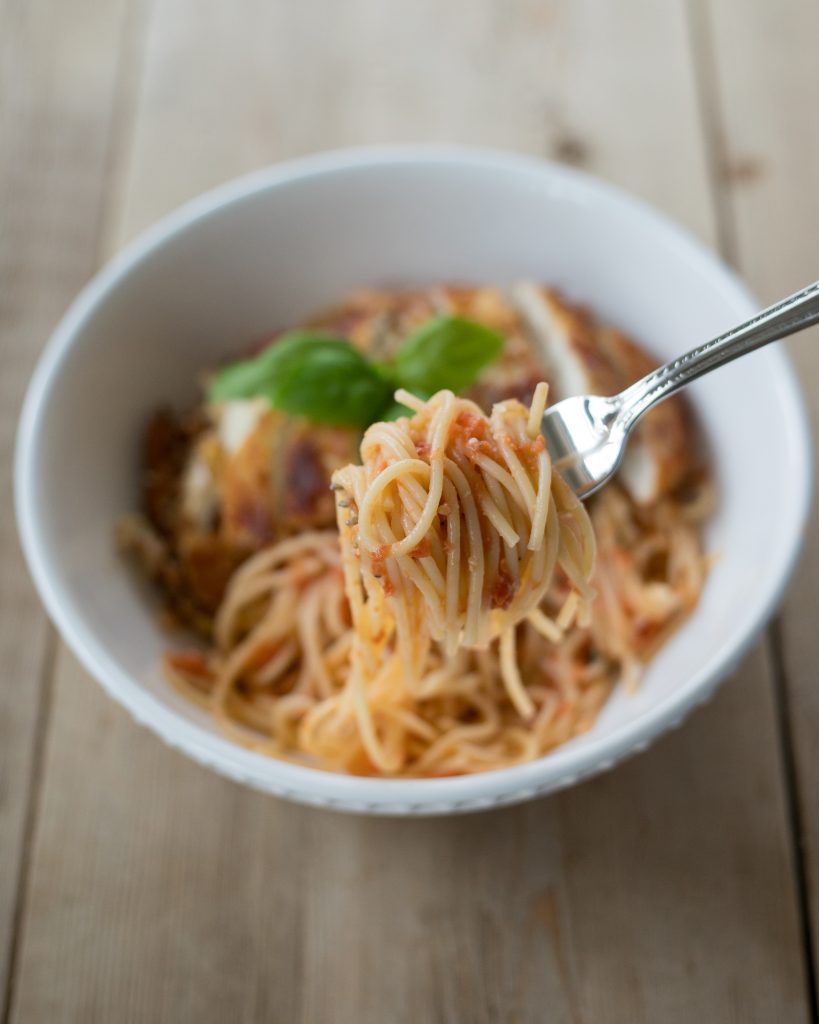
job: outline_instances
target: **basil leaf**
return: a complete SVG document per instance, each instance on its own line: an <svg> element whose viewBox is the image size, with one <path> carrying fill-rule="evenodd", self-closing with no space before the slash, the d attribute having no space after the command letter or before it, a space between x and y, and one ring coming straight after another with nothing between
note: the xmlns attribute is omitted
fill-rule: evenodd
<svg viewBox="0 0 819 1024"><path fill-rule="evenodd" d="M236 399L244 399L258 397L267 393L275 369L274 346L270 346L255 358L232 363L215 372L208 388L208 401L214 404Z"/></svg>
<svg viewBox="0 0 819 1024"><path fill-rule="evenodd" d="M285 336L253 359L230 365L216 375L209 390L209 399L214 402L261 396L266 397L276 409L309 418L316 423L364 428L377 419L390 398L392 387L367 359L346 340L308 331L298 331Z"/></svg>
<svg viewBox="0 0 819 1024"><path fill-rule="evenodd" d="M413 413L409 408L390 400L395 389L401 386L424 399L445 388L458 392L471 384L482 368L496 357L504 344L501 336L485 326L459 317L439 316L427 322L400 345L393 363L373 363L345 339L308 330L290 332L254 358L226 366L213 377L208 397L212 403L265 396L274 408L327 425L364 428L379 420L389 420Z"/></svg>
<svg viewBox="0 0 819 1024"><path fill-rule="evenodd" d="M392 369L395 377L404 388L413 392L417 390L431 394L444 388L457 393L472 384L482 369L498 356L503 346L503 337L495 331L479 323L458 316L438 316L428 321L402 342L397 351Z"/></svg>

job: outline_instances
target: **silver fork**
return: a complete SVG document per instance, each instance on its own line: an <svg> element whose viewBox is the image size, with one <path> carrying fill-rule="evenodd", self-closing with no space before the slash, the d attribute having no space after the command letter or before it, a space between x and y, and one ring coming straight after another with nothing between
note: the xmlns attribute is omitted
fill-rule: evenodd
<svg viewBox="0 0 819 1024"><path fill-rule="evenodd" d="M543 417L541 428L554 464L574 492L582 498L588 497L609 480L619 467L630 432L639 420L648 410L697 378L767 344L795 333L819 322L819 281L764 310L749 320L652 372L618 395L610 397L588 395L568 398L547 409Z"/></svg>

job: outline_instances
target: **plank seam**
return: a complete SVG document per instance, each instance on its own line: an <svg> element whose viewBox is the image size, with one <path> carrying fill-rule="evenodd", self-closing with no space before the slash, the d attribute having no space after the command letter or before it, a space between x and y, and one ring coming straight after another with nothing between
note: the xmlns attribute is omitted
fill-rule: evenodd
<svg viewBox="0 0 819 1024"><path fill-rule="evenodd" d="M40 692L32 744L32 760L28 780L26 806L19 848L19 855L10 938L6 958L6 982L0 1009L0 1024L9 1024L13 1017L25 921L29 902L33 851L44 786L47 740L52 717L57 659L60 644L56 631L49 626L38 687ZM129 0L118 40L120 66L116 74L111 104L104 132L106 138L102 166L103 188L93 232L94 265L99 265L106 223L114 192L115 168L132 132L135 119L135 95L144 61L148 0ZM0 0L1 10L6 0Z"/></svg>
<svg viewBox="0 0 819 1024"><path fill-rule="evenodd" d="M31 856L43 789L46 743L51 718L56 660L58 645L56 633L53 627L49 627L44 658L39 681L40 696L34 732L31 768L29 774L27 790L28 796L21 838L10 941L7 958L7 980L0 1017L1 1024L9 1024L14 1005L23 924L28 903L28 893L31 869Z"/></svg>
<svg viewBox="0 0 819 1024"><path fill-rule="evenodd" d="M122 57L114 88L109 142L104 162L102 199L100 203L95 235L97 264L101 264L111 254L107 252L112 211L121 205L115 199L123 183L123 169L129 165L128 152L133 142L138 106L138 97L145 67L148 27L154 7L153 0L130 0L121 32L119 50Z"/></svg>
<svg viewBox="0 0 819 1024"><path fill-rule="evenodd" d="M697 105L704 143L714 220L716 225L718 249L725 260L733 266L737 266L737 250L736 227L729 197L724 184L724 170L727 165L728 155L721 116L722 104L716 72L716 57L704 0L687 0L685 7L694 74Z"/></svg>
<svg viewBox="0 0 819 1024"><path fill-rule="evenodd" d="M819 991L814 967L816 945L810 911L810 885L802 841L804 833L804 815L800 800L798 776L791 726L791 712L780 621L778 616L766 631L764 642L771 673L774 711L782 777L789 852L803 962L803 975L811 1024L819 1024ZM705 0L687 0L686 9L700 115L709 170L709 176L720 250L724 258L735 267L739 265L737 229L729 187L725 184L724 173L728 156L722 101L717 74L717 59Z"/></svg>
<svg viewBox="0 0 819 1024"><path fill-rule="evenodd" d="M814 971L816 942L814 937L810 908L811 890L804 849L805 817L800 795L795 751L790 723L792 714L786 672L781 620L777 617L769 629L767 638L771 657L771 668L774 681L774 699L783 773L785 778L786 808L790 839L790 852L799 906L799 926L805 960L805 979L809 1003L811 1024L819 1024L819 992Z"/></svg>

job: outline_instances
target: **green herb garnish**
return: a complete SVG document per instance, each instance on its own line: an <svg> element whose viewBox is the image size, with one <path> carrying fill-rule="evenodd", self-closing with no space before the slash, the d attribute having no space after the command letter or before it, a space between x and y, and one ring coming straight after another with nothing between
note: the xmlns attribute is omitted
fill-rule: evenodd
<svg viewBox="0 0 819 1024"><path fill-rule="evenodd" d="M374 422L410 414L410 410L393 400L393 392L400 386L424 399L444 387L457 392L469 386L488 363L495 359L503 347L503 336L483 325L461 317L439 316L428 321L404 340L389 363L372 362L345 339L307 330L292 331L252 359L234 363L217 372L211 383L208 396L213 403L264 396L275 409L305 417L322 424L363 428Z"/></svg>
<svg viewBox="0 0 819 1024"><path fill-rule="evenodd" d="M396 352L392 369L401 386L413 393L425 392L428 396L444 388L458 392L469 386L487 364L495 359L503 347L503 337L482 324L457 316L440 316L430 320L406 338Z"/></svg>
<svg viewBox="0 0 819 1024"><path fill-rule="evenodd" d="M230 365L217 374L210 387L209 400L215 402L244 398L265 397L275 409L309 418L318 423L340 426L365 427L375 420L392 396L392 386L370 361L345 340L309 331L298 331L286 335L255 358Z"/></svg>

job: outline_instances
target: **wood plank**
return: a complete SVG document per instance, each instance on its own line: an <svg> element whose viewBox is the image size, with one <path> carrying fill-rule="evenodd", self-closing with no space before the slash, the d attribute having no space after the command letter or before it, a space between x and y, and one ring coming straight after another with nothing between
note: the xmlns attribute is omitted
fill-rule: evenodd
<svg viewBox="0 0 819 1024"><path fill-rule="evenodd" d="M163 1020L316 1022L519 1021L567 1021L692 1021L802 1021L805 1017L783 854L781 793L771 762L772 739L759 723L772 714L762 659L757 659L717 697L713 706L640 758L572 792L527 806L459 819L419 821L367 820L288 806L208 775L138 729L66 657L57 681L58 701L26 937L17 1021Z"/></svg>
<svg viewBox="0 0 819 1024"><path fill-rule="evenodd" d="M711 37L711 51L715 56L715 88L723 151L723 200L731 220L737 262L764 301L773 301L816 279L819 266L819 244L815 227L819 219L819 134L816 130L816 101L819 94L819 68L814 54L819 33L819 4L793 1L771 6L763 0L715 0L708 6L706 27ZM819 690L816 683L817 640L815 611L819 605L819 510L815 502L803 550L781 614L787 704L798 778L799 812L803 833L799 838L807 867L814 934L819 928L819 767L816 757L816 738L819 733ZM788 342L811 413L814 439L819 435L819 331L814 329Z"/></svg>
<svg viewBox="0 0 819 1024"><path fill-rule="evenodd" d="M100 201L112 124L113 92L125 4L119 1L101 7L90 0L75 0L60 4L6 0L0 11L0 564L0 785L0 992L4 992L13 945L18 889L37 764L37 738L45 724L44 681L51 663L52 637L19 553L12 504L12 460L16 424L23 392L38 352L62 311L93 269L96 253Z"/></svg>
<svg viewBox="0 0 819 1024"><path fill-rule="evenodd" d="M122 176L122 213L110 240L119 244L186 199L227 179L276 160L334 147L419 140L508 147L594 167L611 179L664 204L694 231L710 242L714 237L711 210L705 194L707 174L698 121L682 3L675 2L661 19L640 0L630 0L617 18L590 2L523 0L440 3L436 0L415 0L409 11L396 0L357 0L342 4L247 1L240 19L230 5L210 4L205 12L194 0L159 0L152 26L130 164ZM646 143L674 135L667 157L659 150L643 160ZM653 94L655 81L663 81L662 97Z"/></svg>
<svg viewBox="0 0 819 1024"><path fill-rule="evenodd" d="M16 1020L160 1019L322 1021L515 1021L650 1020L803 1021L806 1013L769 664L759 648L710 708L650 752L609 775L552 799L487 815L440 821L370 821L291 807L224 782L167 750L109 703L66 653L61 651L41 817L34 858ZM262 162L332 145L421 137L487 143L561 155L636 189L712 239L711 203L682 6L633 0L616 8L585 0L392 4L367 0L338 5L247 2L241 12L188 0L158 0L149 36L145 80L110 240L114 246L188 195Z"/></svg>

